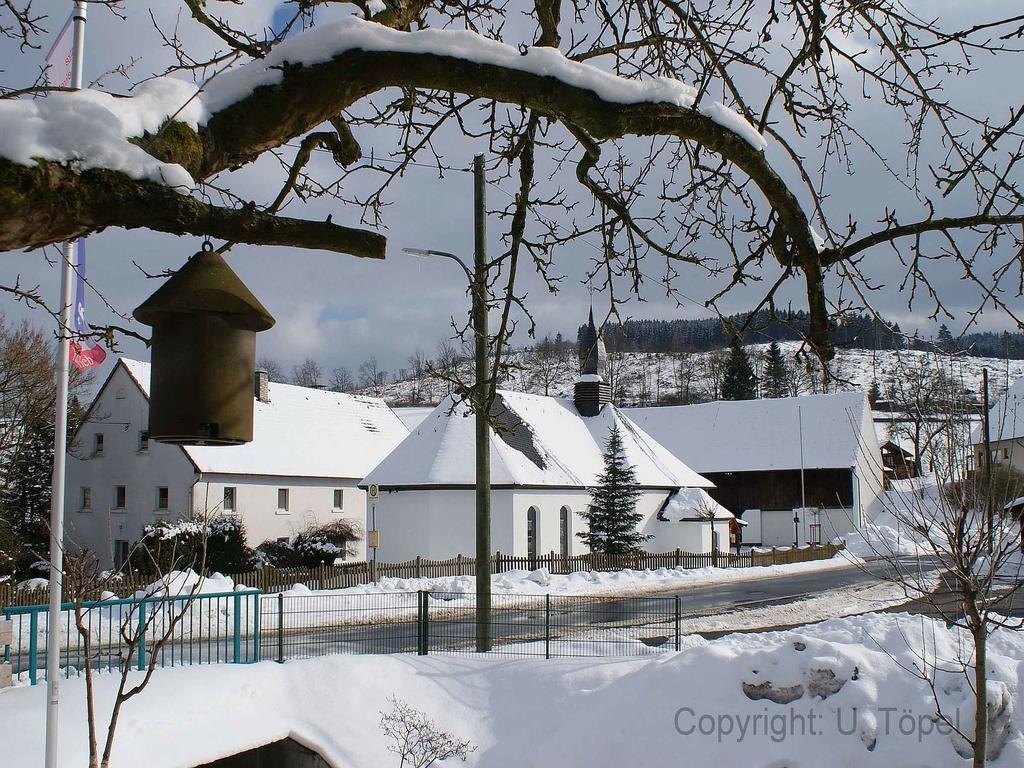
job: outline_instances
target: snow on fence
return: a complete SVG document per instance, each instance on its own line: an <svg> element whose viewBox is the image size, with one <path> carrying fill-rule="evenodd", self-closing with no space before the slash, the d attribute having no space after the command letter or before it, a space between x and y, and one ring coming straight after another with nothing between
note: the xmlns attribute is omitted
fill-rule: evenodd
<svg viewBox="0 0 1024 768"><path fill-rule="evenodd" d="M565 556L552 552L534 557L512 556L498 552L491 559L491 573L545 568L552 574L598 571L651 570L662 568L696 569L709 567L740 568L779 565L830 559L841 549L841 545L826 544L753 550L738 554L723 551L699 554L677 550L666 553L642 553L626 556L595 554ZM287 590L297 583L315 590L339 589L377 582L383 578L438 578L475 575L476 558L458 555L441 561L422 558L396 563L380 563L365 561L313 568L265 568L225 576L236 584L269 593ZM0 584L0 606L45 604L48 600L47 588L21 589L12 584ZM117 584L117 591L125 596L146 589L155 577L150 574L128 573ZM85 597L98 600L103 597L97 589L97 594Z"/></svg>

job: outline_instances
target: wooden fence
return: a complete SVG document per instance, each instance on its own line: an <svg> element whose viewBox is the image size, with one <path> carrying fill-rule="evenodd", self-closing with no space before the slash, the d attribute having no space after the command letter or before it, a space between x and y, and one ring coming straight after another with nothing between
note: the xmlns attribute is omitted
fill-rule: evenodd
<svg viewBox="0 0 1024 768"><path fill-rule="evenodd" d="M534 570L545 567L553 574L596 571L638 570L679 567L689 569L709 567L736 568L777 565L831 559L842 546L827 544L796 548L776 548L740 554L721 552L698 554L678 550L667 553L644 553L628 556L593 554L563 556L553 552L532 558L511 556L498 552L491 559L491 573L513 570ZM475 558L458 555L448 560L431 560L419 557L413 560L397 563L356 562L310 569L280 569L271 567L228 575L236 584L270 593L281 591L300 583L311 589L338 589L377 581L383 578L438 578L475 574ZM0 584L0 606L45 604L48 600L48 589L19 590L12 584ZM131 573L106 588L126 597L155 581L156 576ZM86 599L101 599L99 592L85 596Z"/></svg>

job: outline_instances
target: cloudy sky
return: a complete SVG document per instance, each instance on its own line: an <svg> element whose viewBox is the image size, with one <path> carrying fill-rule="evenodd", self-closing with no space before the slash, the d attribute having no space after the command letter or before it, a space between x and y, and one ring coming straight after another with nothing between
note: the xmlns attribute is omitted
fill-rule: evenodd
<svg viewBox="0 0 1024 768"><path fill-rule="evenodd" d="M326 371L343 364L354 370L373 353L387 369L397 369L417 347L431 353L450 332L450 317L463 318L467 303L462 273L451 263L421 260L402 254L403 246L434 247L470 255L472 246L472 177L466 172L448 172L439 178L436 169L416 166L393 189L384 215L389 239L388 258L383 262L365 261L346 256L276 248L234 247L228 261L277 319L277 326L259 337L259 354L277 359L287 368L308 356L317 359ZM198 239L141 231L110 230L89 238L89 277L113 307L106 307L95 294L89 297L89 317L96 322L126 322L114 313L128 314L157 287L143 273L178 267L201 245ZM99 7L90 10L86 51L86 80L135 57L134 79L161 69L170 60L148 16L151 9L166 30L174 26L179 4L166 0L137 0L129 4L125 21ZM590 294L582 280L594 243L581 243L556 254L557 271L565 276L560 293L550 296L536 277L525 273L522 280L541 333L572 335L585 316ZM857 173L837 178L829 203L832 213L847 211L856 219L877 220L887 204L913 202L908 192L872 169L868 161L855 155ZM989 63L976 77L953 80L946 94L1001 120L1010 105L1006 93L1018 91L1019 67ZM626 309L630 316L667 318L710 315L700 304L712 294L716 284L695 271L678 284L688 298L682 308L666 297L654 279L644 287L644 302L631 302ZM876 305L905 327L932 333L926 305L909 310L899 288L900 271L889 252L871 254L864 265L882 286ZM35 285L56 306L58 290L58 269L38 252L0 254L0 281ZM1016 7L1014 0L929 0L921 6L953 25ZM282 178L275 160L264 159L230 177L231 186L262 200L273 199ZM45 51L24 51L0 41L0 77L5 85L27 83L40 68ZM906 131L900 116L875 100L861 103L860 128L884 143ZM953 268L937 270L937 284L952 308L960 311L954 329L976 297ZM437 141L449 165L468 169L474 153L484 149L448 132ZM287 211L294 216L333 216L336 222L358 224L356 214L337 203L324 202ZM209 51L216 43L209 34L182 16L178 33L191 45ZM48 27L54 34L64 20L70 0L37 0L33 7L51 16ZM280 0L246 1L246 12L258 23L272 24ZM357 134L365 154L388 155L389 135ZM744 310L756 299L760 285L738 292L722 305L731 311ZM505 205L513 186L504 181L489 189L491 208ZM9 319L28 315L28 310L4 297L3 310ZM1009 319L990 312L982 321L984 328L1009 328ZM125 354L146 357L143 345L127 340L122 345ZM127 89L129 82L110 78L103 85L118 93ZM499 222L490 227L491 248L498 249ZM802 307L798 284L784 295ZM715 243L706 243L707 254L721 253ZM43 324L49 319L37 311L30 315ZM602 310L602 296L594 295L595 309ZM957 213L958 200L942 213ZM660 268L652 262L647 273L657 275Z"/></svg>

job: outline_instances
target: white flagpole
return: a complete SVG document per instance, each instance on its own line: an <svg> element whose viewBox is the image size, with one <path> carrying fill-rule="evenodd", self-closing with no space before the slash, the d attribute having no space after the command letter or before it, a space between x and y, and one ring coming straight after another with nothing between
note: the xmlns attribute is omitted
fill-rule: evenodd
<svg viewBox="0 0 1024 768"><path fill-rule="evenodd" d="M61 605L62 601L66 446L70 364L70 346L72 326L72 301L73 267L76 254L75 241L64 243L61 270L60 329L57 359L54 451L50 528L49 606L47 634L46 674L47 696L45 739L45 768L58 768L58 731L60 659L59 646L61 635ZM82 86L82 72L86 15L86 0L75 0L73 15L73 54L71 87L79 90Z"/></svg>

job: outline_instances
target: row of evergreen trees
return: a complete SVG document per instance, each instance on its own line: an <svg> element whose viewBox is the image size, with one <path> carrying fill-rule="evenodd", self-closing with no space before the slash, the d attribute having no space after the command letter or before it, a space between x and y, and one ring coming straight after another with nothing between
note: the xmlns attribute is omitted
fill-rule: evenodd
<svg viewBox="0 0 1024 768"><path fill-rule="evenodd" d="M742 345L735 341L730 346L730 351L722 381L721 396L723 400L744 400L758 398L758 381L748 354ZM761 396L768 398L780 398L789 396L789 372L785 359L777 342L773 341L764 353L761 382Z"/></svg>
<svg viewBox="0 0 1024 768"><path fill-rule="evenodd" d="M663 320L628 320L622 323L607 323L601 332L608 349L619 352L698 352L729 347L735 339L731 328L747 324L740 340L745 344L801 340L809 332L809 315L802 310L773 313L761 309L748 320L749 313L741 313L727 317L725 323L716 318ZM932 349L936 346L950 352L957 351L976 356L1016 359L1024 359L1024 332L976 332L955 338L945 325L941 326L935 339L909 339L897 323L888 323L873 316L852 314L832 323L831 336L834 344L840 348L890 350L901 349ZM586 328L580 325L578 337Z"/></svg>

